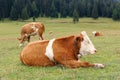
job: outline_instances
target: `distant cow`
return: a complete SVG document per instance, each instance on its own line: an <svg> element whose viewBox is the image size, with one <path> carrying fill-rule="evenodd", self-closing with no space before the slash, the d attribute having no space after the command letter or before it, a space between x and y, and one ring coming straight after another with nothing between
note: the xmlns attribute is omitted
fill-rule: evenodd
<svg viewBox="0 0 120 80"><path fill-rule="evenodd" d="M98 36L103 36L100 32L96 31L94 31L92 32L95 37Z"/></svg>
<svg viewBox="0 0 120 80"><path fill-rule="evenodd" d="M22 27L21 32L21 38L18 38L19 41L20 39L20 45L18 46L22 46L26 40L27 41L30 42L30 36L40 35L39 36L39 40L41 37L42 41L43 39L42 35L45 30L45 28L43 24L39 22L33 22L26 24Z"/></svg>
<svg viewBox="0 0 120 80"><path fill-rule="evenodd" d="M93 67L102 68L105 66L102 64L94 63L92 64L87 62L83 62L78 60L78 56L79 54L82 55L86 52L88 53L89 52L92 54L96 53L96 50L93 45L86 33L87 32L82 32L82 33L75 36L74 35L66 37L54 39L49 40L37 41L29 43L21 52L20 57L22 63L26 65L33 66L53 66L57 64L60 64L66 67L71 68L88 67Z"/></svg>

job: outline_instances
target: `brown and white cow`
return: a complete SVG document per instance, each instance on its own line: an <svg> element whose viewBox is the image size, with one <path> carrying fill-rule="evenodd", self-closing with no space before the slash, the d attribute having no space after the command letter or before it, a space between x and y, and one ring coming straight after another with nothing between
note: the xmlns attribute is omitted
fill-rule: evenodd
<svg viewBox="0 0 120 80"><path fill-rule="evenodd" d="M45 28L43 24L39 22L30 22L32 23L28 23L23 26L21 30L21 38L18 38L19 41L20 39L20 45L18 46L22 46L26 40L27 41L30 42L30 36L32 36L39 35L39 39L42 39L43 41L43 39L42 35L45 30Z"/></svg>
<svg viewBox="0 0 120 80"><path fill-rule="evenodd" d="M100 33L102 32L94 31L92 32L95 37L100 36L104 36Z"/></svg>
<svg viewBox="0 0 120 80"><path fill-rule="evenodd" d="M86 38L90 38L87 35L86 32L82 32L81 34L74 36L74 35L66 37L54 39L48 40L50 41L45 40L41 41L37 41L29 43L25 48L23 48L22 52L21 50L20 58L23 64L31 66L53 66L57 64L60 64L66 67L71 68L88 67L92 67L103 68L104 66L103 64L95 63L91 64L93 63L84 62L83 60L83 62L78 60L78 55L80 54L84 54L84 52L87 51L83 49L90 48L87 52L89 52L89 50L92 54L96 52L94 47L92 43L87 48L86 46L90 40L91 39L83 39L87 37L83 37L86 36L88 37ZM84 47L86 48L81 48ZM87 40L87 44L86 42ZM85 43L84 41L85 40Z"/></svg>

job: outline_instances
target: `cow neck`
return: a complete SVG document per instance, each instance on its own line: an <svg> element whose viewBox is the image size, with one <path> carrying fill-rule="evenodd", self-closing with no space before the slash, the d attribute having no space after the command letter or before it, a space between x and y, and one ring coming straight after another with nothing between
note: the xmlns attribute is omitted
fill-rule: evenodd
<svg viewBox="0 0 120 80"><path fill-rule="evenodd" d="M80 53L79 54L80 47L79 42L78 44L75 40L74 44L75 52L74 50L75 56L75 58L78 60L79 59L78 56ZM76 40L76 37L75 38Z"/></svg>

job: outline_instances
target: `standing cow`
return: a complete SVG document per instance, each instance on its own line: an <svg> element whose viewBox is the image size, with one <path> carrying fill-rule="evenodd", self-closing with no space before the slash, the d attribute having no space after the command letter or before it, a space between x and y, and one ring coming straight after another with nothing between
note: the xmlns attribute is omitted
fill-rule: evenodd
<svg viewBox="0 0 120 80"><path fill-rule="evenodd" d="M30 36L33 36L38 35L40 40L41 38L43 41L43 39L42 35L45 30L45 28L43 24L39 22L32 22L27 24L26 24L22 27L21 32L21 38L18 38L19 41L20 39L20 45L18 46L22 46L26 40L27 41L30 42Z"/></svg>
<svg viewBox="0 0 120 80"><path fill-rule="evenodd" d="M24 48L23 49L21 52L20 57L22 63L26 65L33 66L53 66L57 64L60 64L66 67L71 68L88 67L93 67L102 68L105 66L102 64L95 63L91 64L93 63L83 62L78 60L78 55L82 55L89 52L89 53L93 54L96 53L96 48L95 50L94 46L87 35L87 34L84 30L81 34L74 36L74 35L66 37L54 39L43 41L37 41L30 43Z"/></svg>

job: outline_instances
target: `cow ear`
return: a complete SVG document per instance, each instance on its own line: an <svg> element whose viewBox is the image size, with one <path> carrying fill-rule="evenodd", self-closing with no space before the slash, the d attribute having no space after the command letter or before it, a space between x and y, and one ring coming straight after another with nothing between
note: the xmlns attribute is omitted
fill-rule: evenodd
<svg viewBox="0 0 120 80"><path fill-rule="evenodd" d="M83 41L83 37L79 36L80 37L76 37L76 41L78 42Z"/></svg>
<svg viewBox="0 0 120 80"><path fill-rule="evenodd" d="M81 34L78 36L76 36L76 41L78 42L83 41L83 35Z"/></svg>
<svg viewBox="0 0 120 80"><path fill-rule="evenodd" d="M81 41L80 37L76 37L76 41L78 42Z"/></svg>

